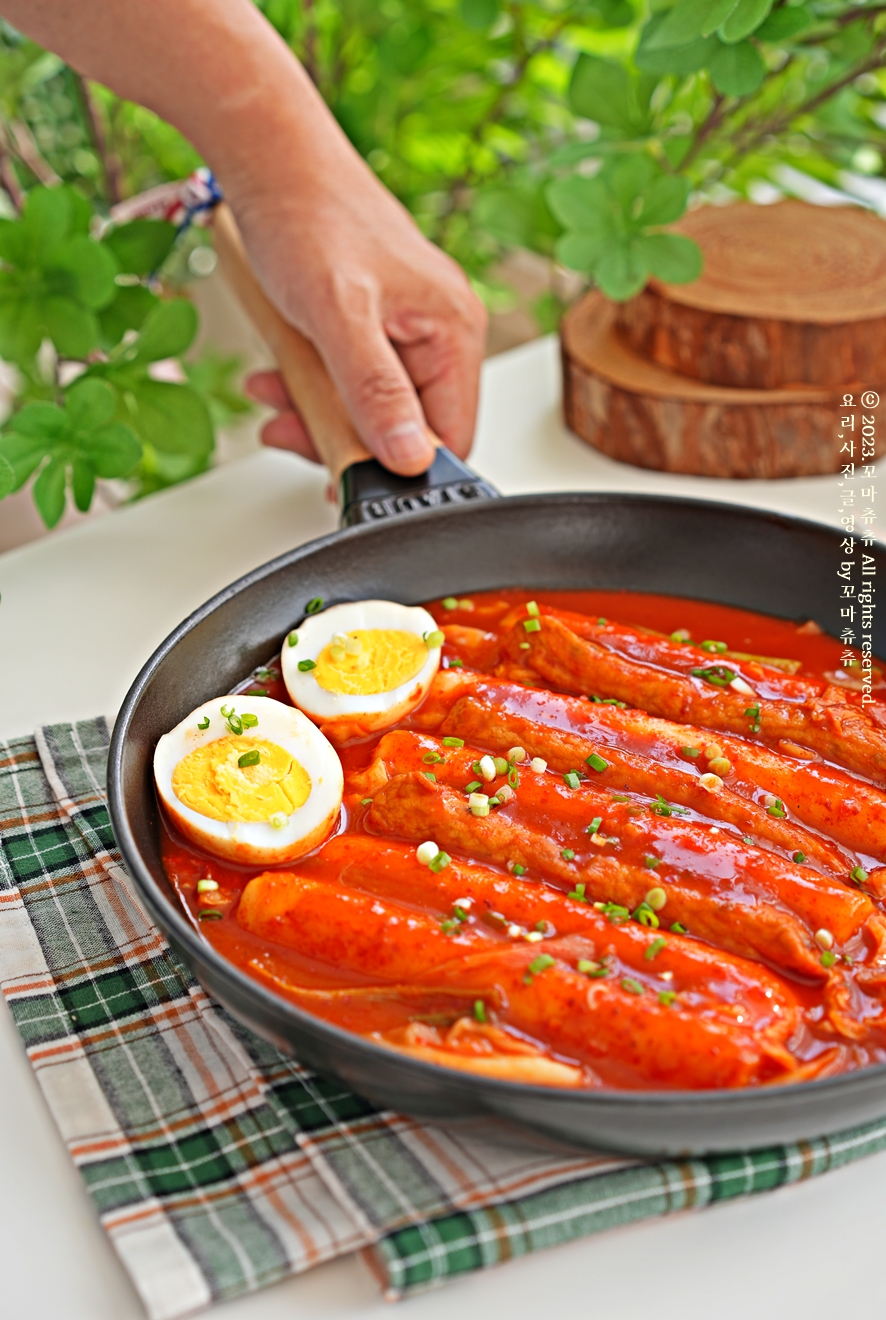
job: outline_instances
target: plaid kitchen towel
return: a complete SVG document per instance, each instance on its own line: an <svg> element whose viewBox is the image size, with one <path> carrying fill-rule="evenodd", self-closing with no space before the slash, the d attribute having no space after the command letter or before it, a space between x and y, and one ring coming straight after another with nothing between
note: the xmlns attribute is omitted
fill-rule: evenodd
<svg viewBox="0 0 886 1320"><path fill-rule="evenodd" d="M122 867L111 832L103 794L108 732L103 720L41 728L35 737L0 744L0 981L38 1081L100 1219L152 1318L163 1320L250 1291L344 1253L364 1248L390 1299L521 1254L610 1227L792 1183L886 1147L886 1120L828 1139L736 1156L644 1163L566 1150L538 1136L520 1137L488 1120L444 1126L377 1110L339 1085L311 1074L239 1025L208 997L147 918Z"/></svg>

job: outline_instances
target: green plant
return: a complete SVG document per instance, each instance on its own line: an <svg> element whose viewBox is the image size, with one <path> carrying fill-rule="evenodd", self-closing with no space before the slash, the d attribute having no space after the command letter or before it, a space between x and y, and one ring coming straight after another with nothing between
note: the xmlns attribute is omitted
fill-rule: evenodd
<svg viewBox="0 0 886 1320"><path fill-rule="evenodd" d="M110 229L99 241L90 234L94 208L74 188L37 186L25 195L20 216L0 220L0 355L19 370L16 407L0 433L0 497L18 489L33 476L33 498L48 528L62 517L68 487L79 510L90 508L96 479L144 476L151 490L205 468L213 447L213 424L197 366L180 383L152 378L153 363L182 357L197 330L197 311L185 297L163 297L150 286L171 251L177 235L173 224L144 218Z"/></svg>

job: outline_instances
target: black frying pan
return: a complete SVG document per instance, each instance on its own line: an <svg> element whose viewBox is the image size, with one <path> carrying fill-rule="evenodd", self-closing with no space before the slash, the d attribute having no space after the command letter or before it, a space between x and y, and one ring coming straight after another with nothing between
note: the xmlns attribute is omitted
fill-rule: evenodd
<svg viewBox="0 0 886 1320"><path fill-rule="evenodd" d="M886 1114L886 1064L803 1084L702 1092L581 1092L500 1082L418 1061L366 1041L303 1012L223 959L194 929L165 876L161 862L151 759L158 738L206 699L229 691L278 647L315 595L329 603L378 596L408 603L513 585L534 589L605 588L667 593L741 607L791 619L814 618L833 635L841 630L838 578L840 534L816 523L717 503L645 496L577 494L500 498L452 455L441 452L425 478L396 479L360 451L314 350L280 324L242 266L231 269L230 231L219 236L230 277L283 365L289 386L342 487L344 530L284 554L219 593L182 623L151 657L129 691L116 724L109 756L109 803L113 828L127 867L156 923L209 992L245 1024L300 1061L386 1107L440 1119L492 1113L581 1144L643 1155L686 1154L755 1147L827 1134ZM874 653L886 654L885 618L875 636ZM886 578L886 552L873 550L879 580Z"/></svg>

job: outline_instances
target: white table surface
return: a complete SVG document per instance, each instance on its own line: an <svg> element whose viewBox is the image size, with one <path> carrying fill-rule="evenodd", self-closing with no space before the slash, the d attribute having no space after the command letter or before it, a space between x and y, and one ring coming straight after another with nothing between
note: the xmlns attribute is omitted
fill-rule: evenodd
<svg viewBox="0 0 886 1320"><path fill-rule="evenodd" d="M322 499L326 480L318 470L286 454L267 450L136 505L0 557L0 737L28 732L39 723L115 713L137 669L172 627L219 587L278 553L335 527L334 509ZM402 1304L407 1320L437 1320L457 1310L462 1320L554 1314L624 1320L792 1320L816 1320L846 1311L879 1318L886 1310L877 1262L886 1230L886 1152L853 1166L769 1195L618 1230L550 1250L461 1280ZM6 1008L0 1010L0 1314L15 1320L141 1320L142 1309L103 1233L41 1097ZM559 375L555 342L548 339L490 360L485 369L481 416L472 463L505 493L571 489L651 491L739 501L837 523L836 477L730 483L645 472L607 460L567 433L559 420ZM360 1259L353 1256L217 1309L228 1320L371 1320L392 1313Z"/></svg>

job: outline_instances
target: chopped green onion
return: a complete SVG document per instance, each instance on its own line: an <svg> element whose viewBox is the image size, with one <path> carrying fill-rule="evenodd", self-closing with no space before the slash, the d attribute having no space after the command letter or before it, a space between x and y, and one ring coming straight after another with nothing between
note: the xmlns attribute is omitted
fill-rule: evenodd
<svg viewBox="0 0 886 1320"><path fill-rule="evenodd" d="M519 786L519 773L515 766L511 766L507 775L507 782L509 786L515 789Z"/></svg>
<svg viewBox="0 0 886 1320"><path fill-rule="evenodd" d="M442 739L442 744L447 747L454 748L460 748L464 746L464 739L449 736Z"/></svg>
<svg viewBox="0 0 886 1320"><path fill-rule="evenodd" d="M456 598L450 596L442 600L442 604L443 608L450 611L458 608L458 602Z"/></svg>
<svg viewBox="0 0 886 1320"><path fill-rule="evenodd" d="M304 673L313 670L316 666L316 662L309 659L298 661L298 670Z"/></svg>
<svg viewBox="0 0 886 1320"><path fill-rule="evenodd" d="M458 601L458 607L464 610L472 611L474 607L473 602L470 598L463 598Z"/></svg>
<svg viewBox="0 0 886 1320"><path fill-rule="evenodd" d="M685 746L680 749L681 753L685 756L693 758L697 758L700 754L700 749L693 747Z"/></svg>
<svg viewBox="0 0 886 1320"><path fill-rule="evenodd" d="M670 633L670 640L677 643L687 644L691 640L691 636L688 630L684 629L680 629Z"/></svg>
<svg viewBox="0 0 886 1320"><path fill-rule="evenodd" d="M667 900L667 896L666 892L663 888L656 886L648 891L645 897L644 902L656 912L661 911L666 904Z"/></svg>
<svg viewBox="0 0 886 1320"><path fill-rule="evenodd" d="M585 883L577 883L573 891L568 894L567 897L579 901L584 902L588 902L585 892L586 887Z"/></svg>
<svg viewBox="0 0 886 1320"><path fill-rule="evenodd" d="M636 920L642 925L647 927L658 928L660 923L657 914L645 901L640 903L631 915Z"/></svg>
<svg viewBox="0 0 886 1320"><path fill-rule="evenodd" d="M463 661L458 658L450 658L447 662L447 668L452 669L459 669L463 668Z"/></svg>
<svg viewBox="0 0 886 1320"><path fill-rule="evenodd" d="M652 869L656 869L660 864L660 859L657 858L651 855L646 855L644 858L644 863L647 868Z"/></svg>
<svg viewBox="0 0 886 1320"><path fill-rule="evenodd" d="M443 933L447 935L456 930L459 924L455 918L450 918L441 922L441 929Z"/></svg>
<svg viewBox="0 0 886 1320"><path fill-rule="evenodd" d="M526 610L529 615L534 618L538 618L540 613L537 603L533 600L526 603Z"/></svg>
<svg viewBox="0 0 886 1320"><path fill-rule="evenodd" d="M754 841L751 836L742 836L742 842L748 845L753 845Z"/></svg>
<svg viewBox="0 0 886 1320"><path fill-rule="evenodd" d="M516 876L521 876L526 873L527 868L520 864L515 863L512 868L512 873Z"/></svg>
<svg viewBox="0 0 886 1320"><path fill-rule="evenodd" d="M860 884L865 883L868 879L868 873L861 865L857 865L850 873L850 878Z"/></svg>
<svg viewBox="0 0 886 1320"><path fill-rule="evenodd" d="M539 619L535 618L531 618L522 621L524 629L527 633L540 631L541 627Z"/></svg>
<svg viewBox="0 0 886 1320"><path fill-rule="evenodd" d="M508 761L502 757L494 757L493 762L497 776L507 774L509 767Z"/></svg>
<svg viewBox="0 0 886 1320"><path fill-rule="evenodd" d="M441 849L429 864L431 872L438 873L447 867L451 861L451 857Z"/></svg>
<svg viewBox="0 0 886 1320"><path fill-rule="evenodd" d="M714 686L723 687L729 686L737 677L736 672L725 666L719 665L708 667L693 668L690 673L696 677L700 677Z"/></svg>
<svg viewBox="0 0 886 1320"><path fill-rule="evenodd" d="M487 1021L487 1018L484 1001L482 999L474 1000L473 1011L474 1020L484 1025Z"/></svg>
<svg viewBox="0 0 886 1320"><path fill-rule="evenodd" d="M425 764L431 764L444 763L445 759L441 754L432 751L422 755L422 762Z"/></svg>
<svg viewBox="0 0 886 1320"><path fill-rule="evenodd" d="M825 968L829 968L835 964L836 960L836 955L831 951L824 951L821 955L820 961Z"/></svg>
<svg viewBox="0 0 886 1320"><path fill-rule="evenodd" d="M287 642L289 647L294 647L298 645L299 637L297 630L291 630L287 637Z"/></svg>
<svg viewBox="0 0 886 1320"><path fill-rule="evenodd" d="M470 794L482 787L482 781L478 780L473 780L465 787L464 792Z"/></svg>
<svg viewBox="0 0 886 1320"><path fill-rule="evenodd" d="M243 727L246 728L256 727L258 724L258 717L252 713L244 712L241 717Z"/></svg>
<svg viewBox="0 0 886 1320"><path fill-rule="evenodd" d="M609 763L596 753L593 753L586 758L586 763L596 772L601 773L608 768Z"/></svg>
<svg viewBox="0 0 886 1320"><path fill-rule="evenodd" d="M623 977L620 983L622 989L636 995L642 995L644 992L644 988L641 983L634 979L629 977Z"/></svg>
<svg viewBox="0 0 886 1320"><path fill-rule="evenodd" d="M669 990L663 990L658 993L658 1000L660 1004L668 1007L672 1005L676 998L676 992Z"/></svg>
<svg viewBox="0 0 886 1320"><path fill-rule="evenodd" d="M531 961L527 968L527 972L523 979L527 985L531 982L532 977L539 974L555 964L555 958L548 954L542 954Z"/></svg>
<svg viewBox="0 0 886 1320"><path fill-rule="evenodd" d="M371 804L373 800L372 798L365 798L361 800L361 805L366 806Z"/></svg>
<svg viewBox="0 0 886 1320"><path fill-rule="evenodd" d="M519 649L531 649L530 643L524 641L519 644Z"/></svg>
<svg viewBox="0 0 886 1320"><path fill-rule="evenodd" d="M223 913L214 909L203 909L197 914L199 920L215 920L223 918Z"/></svg>
<svg viewBox="0 0 886 1320"><path fill-rule="evenodd" d="M785 810L783 802L779 799L776 799L774 803L767 808L767 813L776 818L785 819L787 814Z"/></svg>
<svg viewBox="0 0 886 1320"><path fill-rule="evenodd" d="M607 622L607 619L602 617L598 617L597 622L599 626L606 626Z"/></svg>
<svg viewBox="0 0 886 1320"><path fill-rule="evenodd" d="M238 759L238 766L244 768L256 765L260 763L260 752L257 748L243 753Z"/></svg>
<svg viewBox="0 0 886 1320"><path fill-rule="evenodd" d="M700 643L700 648L705 651L712 653L724 653L727 649L727 644L724 642L707 640Z"/></svg>
<svg viewBox="0 0 886 1320"><path fill-rule="evenodd" d="M437 629L428 633L423 636L426 646L430 649L441 647L445 641L445 635L441 630Z"/></svg>
<svg viewBox="0 0 886 1320"><path fill-rule="evenodd" d="M422 772L430 781L436 783L436 775L431 771L427 770Z"/></svg>
<svg viewBox="0 0 886 1320"><path fill-rule="evenodd" d="M459 922L465 922L468 920L469 914L465 909L456 904L453 909L454 915Z"/></svg>
<svg viewBox="0 0 886 1320"><path fill-rule="evenodd" d="M244 695L253 696L257 695L263 697L268 696L268 690L264 688L256 688L252 687Z"/></svg>
<svg viewBox="0 0 886 1320"><path fill-rule="evenodd" d="M601 962L599 964L589 960L579 960L576 969L592 978L601 978L610 975L610 967Z"/></svg>
<svg viewBox="0 0 886 1320"><path fill-rule="evenodd" d="M220 888L218 882L210 878L201 878L197 884L197 890L198 894L217 891Z"/></svg>
<svg viewBox="0 0 886 1320"><path fill-rule="evenodd" d="M631 916L630 910L626 907L610 902L599 904L595 903L594 906L603 913L612 924L618 925L629 920Z"/></svg>
<svg viewBox="0 0 886 1320"><path fill-rule="evenodd" d="M575 790L580 787L580 778L577 772L571 771L563 775L564 782L570 789Z"/></svg>
<svg viewBox="0 0 886 1320"><path fill-rule="evenodd" d="M315 597L308 602L305 608L306 614L311 615L315 614L322 610L324 605L323 599L319 597Z"/></svg>
<svg viewBox="0 0 886 1320"><path fill-rule="evenodd" d="M267 668L260 668L255 671L255 677L262 681L273 681L280 677L279 673L277 671Z"/></svg>
<svg viewBox="0 0 886 1320"><path fill-rule="evenodd" d="M570 861L575 858L575 854L574 850L567 848L561 849L561 857L565 860Z"/></svg>
<svg viewBox="0 0 886 1320"><path fill-rule="evenodd" d="M275 829L283 829L288 822L289 817L283 811L272 814L269 820L270 825Z"/></svg>
<svg viewBox="0 0 886 1320"><path fill-rule="evenodd" d="M612 802L619 803L627 803L631 800L629 795L615 793L610 790Z"/></svg>
<svg viewBox="0 0 886 1320"><path fill-rule="evenodd" d="M197 728L202 731L208 728L210 724L210 720L208 716L205 716L204 719L199 722Z"/></svg>
<svg viewBox="0 0 886 1320"><path fill-rule="evenodd" d="M793 854L792 859L795 863L801 864L806 861L806 854L799 850Z"/></svg>
<svg viewBox="0 0 886 1320"><path fill-rule="evenodd" d="M602 817L599 816L594 818L588 826L586 832L590 835L596 834L599 830L602 824Z"/></svg>
<svg viewBox="0 0 886 1320"><path fill-rule="evenodd" d="M686 927L679 922L674 922L670 927L670 931L677 934L684 935L688 933Z"/></svg>
<svg viewBox="0 0 886 1320"><path fill-rule="evenodd" d="M645 959L652 961L660 951L667 946L667 942L664 937L659 936L647 947L644 953Z"/></svg>

